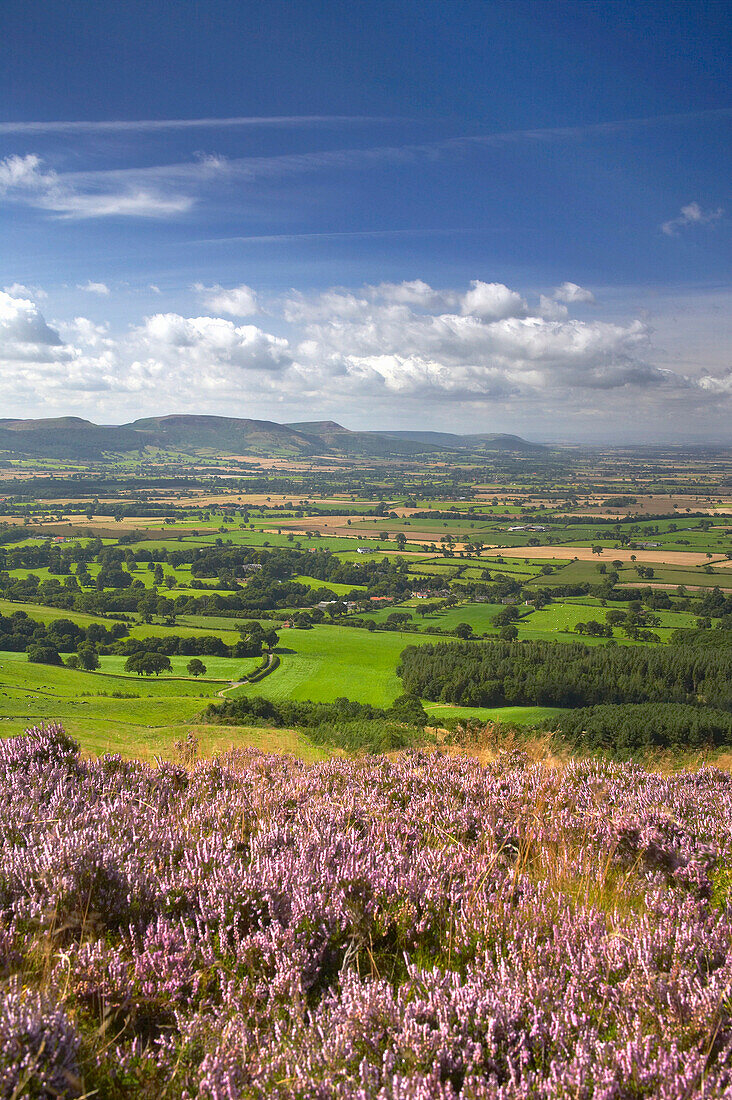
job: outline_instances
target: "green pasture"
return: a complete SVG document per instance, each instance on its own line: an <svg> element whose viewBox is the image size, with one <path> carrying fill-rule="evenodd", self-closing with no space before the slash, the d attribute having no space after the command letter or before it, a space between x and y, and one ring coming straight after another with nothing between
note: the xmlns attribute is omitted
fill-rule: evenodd
<svg viewBox="0 0 732 1100"><path fill-rule="evenodd" d="M284 633L277 651L281 660L280 666L259 683L233 689L229 695L253 694L275 699L331 701L339 697L345 697L378 706L389 706L402 691L402 684L395 671L402 651L407 645L422 644L431 639L400 632L389 633L375 632L341 626L319 625L308 631L292 630Z"/></svg>
<svg viewBox="0 0 732 1100"><path fill-rule="evenodd" d="M383 558L384 554L390 554L399 553L398 548L395 543L391 543L387 541L375 543L372 550L370 541L361 540L357 545L363 550L367 549L368 553L363 553L356 550L344 550L335 548L338 557L341 561L362 564L372 561L377 561Z"/></svg>
<svg viewBox="0 0 732 1100"><path fill-rule="evenodd" d="M45 624L60 618L71 620L80 626L87 627L93 623L101 624L110 629L114 621L102 616L73 611L51 608L41 605L29 603L23 603L0 598L0 613L6 616L10 616L17 612L24 612L31 618Z"/></svg>
<svg viewBox="0 0 732 1100"><path fill-rule="evenodd" d="M85 750L94 753L113 751L127 756L150 760L156 754L168 757L174 755L174 743L193 730L200 739L202 754L248 745L275 752L292 752L308 760L323 759L329 753L312 745L305 736L292 731L197 724L195 717L212 701L216 701L222 686L219 682L174 679L165 675L158 677L135 677L110 673L124 658L102 658L103 670L94 673L29 663L23 654L0 654L0 736L18 735L30 726L58 721L79 740ZM217 658L207 658L203 661L215 672L223 671ZM255 661L228 662L239 670ZM174 666L187 658L172 658Z"/></svg>
<svg viewBox="0 0 732 1100"><path fill-rule="evenodd" d="M54 665L38 664L28 661L26 653L0 651L0 690L22 687L41 696L49 694L61 696L66 692L74 701L88 694L134 693L136 698L154 700L193 697L204 698L215 694L225 686L220 680L187 677L184 666L191 658L171 658L171 663L178 660L184 678L164 673L159 676L139 676L123 672L125 657L100 657L100 670L91 672ZM241 659L230 664L237 669L256 666L257 660Z"/></svg>
<svg viewBox="0 0 732 1100"><path fill-rule="evenodd" d="M419 575L427 575L444 576L447 581L456 573L459 568L459 562L454 559L434 560L436 559L427 559L423 562L420 562L416 570L410 569L409 572L418 572Z"/></svg>
<svg viewBox="0 0 732 1100"><path fill-rule="evenodd" d="M460 623L466 623L471 626L475 634L496 632L493 623L493 619L503 608L502 604L486 603L469 603L459 605L455 607L424 616L415 616L419 625L424 623L423 628L428 631L435 626L442 630L453 630Z"/></svg>
<svg viewBox="0 0 732 1100"><path fill-rule="evenodd" d="M600 584L603 579L603 575L599 573L597 567L598 563L593 561L565 561L555 560L545 562L554 566L553 573L546 575L539 573L528 583L533 588L548 588L585 583ZM602 558L602 563L611 569L612 558Z"/></svg>
<svg viewBox="0 0 732 1100"><path fill-rule="evenodd" d="M557 635L573 631L577 623L594 619L601 622L605 621L604 609L565 603L553 603L539 610L520 608L521 619L517 623L520 638L543 640L553 640Z"/></svg>
<svg viewBox="0 0 732 1100"><path fill-rule="evenodd" d="M513 726L524 726L529 727L537 725L548 719L556 717L564 713L564 708L533 706L477 707L469 707L423 701L424 706L432 722L451 728L456 722L471 719L486 722L497 722Z"/></svg>
<svg viewBox="0 0 732 1100"><path fill-rule="evenodd" d="M167 626L156 623L136 623L130 627L129 633L131 637L141 638L156 637L171 635L182 637L201 637L214 634L230 645L239 640L240 634L234 629L224 630L213 628L186 626Z"/></svg>
<svg viewBox="0 0 732 1100"><path fill-rule="evenodd" d="M128 758L151 762L157 757L177 759L176 743L184 741L190 732L198 739L200 757L209 757L232 748L240 749L249 747L267 752L292 754L310 763L329 758L333 753L322 746L314 745L305 734L294 730L209 724L188 721L151 727L141 726L133 722L81 718L72 716L63 719L64 729L79 741L83 751L93 755L114 752ZM7 723L0 718L0 737L20 735L31 723Z"/></svg>
<svg viewBox="0 0 732 1100"><path fill-rule="evenodd" d="M732 568L712 569L711 573L705 572L704 567L693 567L685 566L677 567L652 564L654 572L653 578L649 579L639 578L635 566L619 570L619 584L634 584L641 588L649 584L660 583L678 586L684 585L711 588L717 586L721 588L732 588Z"/></svg>
<svg viewBox="0 0 732 1100"><path fill-rule="evenodd" d="M237 616L231 615L227 616L224 611L219 615L184 615L177 618L175 632L180 634L183 628L193 628L205 634L216 634L228 641L230 635L238 638L238 628L243 620L250 621L256 620L276 629L280 626L279 620L272 620L267 617L267 613L257 612L247 612L241 613Z"/></svg>
<svg viewBox="0 0 732 1100"><path fill-rule="evenodd" d="M204 684L210 681L218 681L217 688L222 688L222 681L229 682L241 679L255 669L261 662L261 658L233 658L213 656L203 656L199 658L206 667L206 675L192 679L187 671L187 664L193 659L189 656L181 656L175 655L170 657L172 673L163 673L160 677L183 677L194 683ZM124 677L134 681L147 680L148 678L125 672L124 667L127 657L113 655L100 657L100 672Z"/></svg>
<svg viewBox="0 0 732 1100"><path fill-rule="evenodd" d="M409 628L424 633L438 631L452 631L460 623L468 623L475 634L497 632L492 620L504 607L500 604L475 602L460 604L455 607L437 611L426 615L419 614L418 609L431 601L411 600L407 603L382 608L377 611L365 614L355 612L358 618L370 619L379 624L385 623L393 612L408 612L413 617Z"/></svg>
<svg viewBox="0 0 732 1100"><path fill-rule="evenodd" d="M574 641L592 644L598 640L585 635L575 634L576 623L592 620L605 623L607 610L627 611L627 607L622 603L608 601L606 608L601 606L597 600L590 602L588 597L580 597L550 603L546 607L527 612L525 608L520 609L521 618L517 623L520 639ZM694 627L696 617L693 613L670 610L653 612L660 620L660 625L649 628L664 641L668 641L674 629ZM615 640L622 644L628 644L632 642L619 627L615 627L613 633Z"/></svg>
<svg viewBox="0 0 732 1100"><path fill-rule="evenodd" d="M179 680L164 676L140 678L74 670L63 667L31 664L23 654L9 654L2 652L0 659L0 729L8 733L18 733L28 725L58 720L83 719L91 730L95 725L104 728L126 723L145 729L190 721L221 689L221 683L197 683L193 680Z"/></svg>
<svg viewBox="0 0 732 1100"><path fill-rule="evenodd" d="M41 566L30 568L14 568L6 570L10 577L19 580L24 580L31 576L36 576L41 582L49 580L52 577L63 584L66 575L56 574L50 574L48 567Z"/></svg>
<svg viewBox="0 0 732 1100"><path fill-rule="evenodd" d="M473 565L469 565L462 570L458 580L470 580L479 581L483 580L483 574L487 569L494 581L496 574L502 574L511 579L516 579L521 581L525 581L536 575L537 570L530 567L526 569L520 569L513 566L500 565L491 569L484 561L479 564Z"/></svg>
<svg viewBox="0 0 732 1100"><path fill-rule="evenodd" d="M522 511L518 506L501 504L493 505L486 501L473 498L469 500L460 501L428 500L417 499L416 504L417 510L422 511L434 510L439 511L464 511L469 515L472 509L483 514L492 514L497 516L506 515L513 515Z"/></svg>
<svg viewBox="0 0 732 1100"><path fill-rule="evenodd" d="M202 578L202 583L206 586L205 591L201 589L194 589L191 584L193 579L190 564L185 564L174 567L166 562L163 566L163 582L157 586L158 595L165 598L173 598L179 595L197 597L207 593L225 595L229 594L226 589L210 587L214 578ZM154 570L149 570L145 564L129 571L134 580L142 581L146 588L156 587L155 583ZM170 584L170 578L174 579L174 585ZM89 573L93 574L90 566Z"/></svg>
<svg viewBox="0 0 732 1100"><path fill-rule="evenodd" d="M186 547L203 547L214 544L219 535L200 535L186 534L176 538L146 539L131 543L130 547L134 550L145 549L153 553L158 550L176 551Z"/></svg>
<svg viewBox="0 0 732 1100"><path fill-rule="evenodd" d="M357 590L364 591L367 586L359 584L345 584L326 581L316 578L304 575L299 575L292 578L293 581L306 585L312 589L316 590L322 588L327 588L334 592L337 596L346 595L352 591Z"/></svg>

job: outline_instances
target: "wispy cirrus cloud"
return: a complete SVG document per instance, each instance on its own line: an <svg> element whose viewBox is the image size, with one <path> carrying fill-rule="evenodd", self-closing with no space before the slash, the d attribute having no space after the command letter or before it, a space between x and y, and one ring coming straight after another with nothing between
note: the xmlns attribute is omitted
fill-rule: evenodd
<svg viewBox="0 0 732 1100"><path fill-rule="evenodd" d="M495 148L516 144L555 143L624 133L645 128L720 121L732 117L732 108L710 111L618 120L580 126L539 128L461 135L432 141L309 150L304 152L227 158L216 155L199 156L179 163L67 172L46 168L39 154L11 155L0 163L0 197L42 209L63 218L128 217L168 217L187 212L209 188L218 184L245 185L260 181L321 172L363 171L389 165L410 164L462 156L472 149ZM9 123L0 134L54 132L52 127L93 131L95 127L113 130L196 128L234 125L306 125L387 121L346 116L295 116L276 119L202 119L37 123ZM693 211L679 225L699 220ZM678 219L667 223L673 232Z"/></svg>
<svg viewBox="0 0 732 1100"><path fill-rule="evenodd" d="M131 177L114 187L114 178L106 172L90 173L85 181L70 173L61 174L45 167L41 158L34 153L22 156L10 155L0 162L0 198L45 210L61 218L70 219L109 217L163 217L186 212L193 206L193 197L181 194L166 194L152 186L145 186Z"/></svg>
<svg viewBox="0 0 732 1100"><path fill-rule="evenodd" d="M157 132L204 129L231 129L253 127L293 128L383 124L404 121L395 117L334 115L294 115L290 116L245 116L186 118L170 119L90 120L7 121L0 123L0 135L7 134L100 133Z"/></svg>

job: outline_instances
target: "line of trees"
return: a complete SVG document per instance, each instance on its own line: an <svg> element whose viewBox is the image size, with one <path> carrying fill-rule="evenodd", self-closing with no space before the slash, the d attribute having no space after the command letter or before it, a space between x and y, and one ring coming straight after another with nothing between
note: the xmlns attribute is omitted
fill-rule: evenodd
<svg viewBox="0 0 732 1100"><path fill-rule="evenodd" d="M25 652L31 646L51 646L60 652L72 652L85 645L91 647L112 646L127 633L128 627L123 623L114 623L109 629L101 624L93 623L85 627L65 618L60 618L45 624L28 616L24 611L20 610L9 616L0 615L0 650L8 652Z"/></svg>

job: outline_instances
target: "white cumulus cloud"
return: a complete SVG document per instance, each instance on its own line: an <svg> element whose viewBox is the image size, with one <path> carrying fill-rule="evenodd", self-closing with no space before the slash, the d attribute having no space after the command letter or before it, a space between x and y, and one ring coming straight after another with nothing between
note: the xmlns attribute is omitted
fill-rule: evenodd
<svg viewBox="0 0 732 1100"><path fill-rule="evenodd" d="M57 331L50 327L34 302L29 299L13 296L5 292L0 292L0 359L25 361L34 358L43 361L57 358L63 346L63 342Z"/></svg>
<svg viewBox="0 0 732 1100"><path fill-rule="evenodd" d="M547 423L566 421L573 415L635 418L648 400L661 420L665 407L709 409L732 397L731 373L717 363L695 370L672 364L659 366L649 323L634 316L612 322L570 316L572 302L558 300L557 291L578 303L590 301L578 283L566 283L529 304L524 294L501 283L475 280L466 287L438 289L421 280L352 288L334 287L319 293L292 292L283 299L265 300L261 312L271 318L273 332L238 319L259 304L252 287L195 286L213 313L196 317L161 310L122 331L82 316L48 324L33 299L25 294L0 293L0 404L23 414L46 407L76 407L87 413L102 409L107 420L120 416L121 407L165 409L197 408L256 416L264 408L288 407L281 419L303 418L306 409L331 410L339 418L349 409L369 410L375 420L407 405L448 425L451 411L467 406L477 415L490 408L521 409Z"/></svg>
<svg viewBox="0 0 732 1100"><path fill-rule="evenodd" d="M710 224L721 219L725 210L721 207L705 210L695 201L681 207L680 215L661 224L661 231L668 236L676 236L681 229L691 226Z"/></svg>
<svg viewBox="0 0 732 1100"><path fill-rule="evenodd" d="M458 296L453 292L435 290L424 281L419 279L398 283L383 283L371 288L367 288L373 298L395 303L415 306L427 310L439 310L449 307L455 307L458 303Z"/></svg>
<svg viewBox="0 0 732 1100"><path fill-rule="evenodd" d="M566 281L556 288L553 294L553 298L557 301L569 304L590 303L594 303L595 299L593 293L589 290L573 282Z"/></svg>
<svg viewBox="0 0 732 1100"><path fill-rule="evenodd" d="M470 289L462 296L461 305L461 310L463 314L475 316L484 320L495 320L526 315L527 309L527 303L521 295L500 283L488 283L478 280L473 280L470 285Z"/></svg>
<svg viewBox="0 0 732 1100"><path fill-rule="evenodd" d="M245 317L253 315L258 311L257 296L254 290L245 284L230 288L225 288L219 285L207 286L197 282L193 288L201 297L206 308L214 312L221 313L236 317Z"/></svg>
<svg viewBox="0 0 732 1100"><path fill-rule="evenodd" d="M98 282L88 281L84 284L77 284L77 289L100 296L106 297L110 295L110 289L104 282Z"/></svg>
<svg viewBox="0 0 732 1100"><path fill-rule="evenodd" d="M561 320L566 318L569 314L568 308L554 297L549 297L543 294L540 294L538 314L546 320Z"/></svg>
<svg viewBox="0 0 732 1100"><path fill-rule="evenodd" d="M47 298L47 294L41 287L35 286L30 286L16 282L3 288L5 293L13 297L29 298L35 301L43 300Z"/></svg>
<svg viewBox="0 0 732 1100"><path fill-rule="evenodd" d="M647 387L666 383L666 375L645 361L650 344L650 330L640 319L623 324L569 319L567 306L543 295L538 309L532 312L523 296L503 284L475 281L466 292L438 292L420 282L411 308L387 283L386 293L362 295L338 289L309 297L298 295L285 303L285 316L300 325L302 337L294 356L300 367L307 364L310 376L323 375L323 385L345 387L352 381L362 392L370 380L376 390L404 393L486 397L502 394L558 393L573 388L610 390L634 385ZM423 307L426 301L437 301L441 311L431 313Z"/></svg>
<svg viewBox="0 0 732 1100"><path fill-rule="evenodd" d="M131 338L132 347L174 370L181 363L204 370L210 367L231 367L242 370L280 371L291 362L288 341L265 332L253 325L236 326L233 322L221 318L207 317L188 318L172 313L153 315L133 331Z"/></svg>

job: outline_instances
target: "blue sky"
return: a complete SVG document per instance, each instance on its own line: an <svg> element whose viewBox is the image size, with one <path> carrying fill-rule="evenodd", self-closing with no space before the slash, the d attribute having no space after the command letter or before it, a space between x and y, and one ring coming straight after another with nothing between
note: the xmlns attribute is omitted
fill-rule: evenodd
<svg viewBox="0 0 732 1100"><path fill-rule="evenodd" d="M121 421L153 412L204 411L276 419L335 418L352 427L421 427L518 432L542 440L730 439L732 300L730 291L732 102L729 74L732 10L730 3L478 2L447 0L356 2L57 2L5 0L0 18L0 400L7 416L78 414L100 421Z"/></svg>

